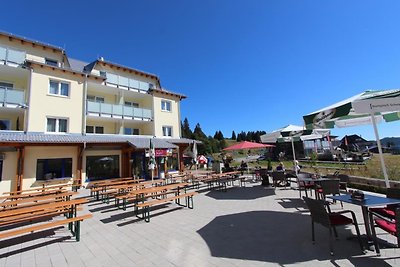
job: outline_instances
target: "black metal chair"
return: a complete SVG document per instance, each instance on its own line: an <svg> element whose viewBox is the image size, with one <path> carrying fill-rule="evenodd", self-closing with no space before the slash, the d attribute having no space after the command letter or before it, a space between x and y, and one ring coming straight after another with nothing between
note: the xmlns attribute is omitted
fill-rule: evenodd
<svg viewBox="0 0 400 267"><path fill-rule="evenodd" d="M389 205L385 207L371 208L370 207L369 212L380 215L386 217L390 219L394 219L395 217L395 211L398 206L399 208L399 205ZM393 198L400 199L400 188L387 188L386 197L389 198Z"/></svg>
<svg viewBox="0 0 400 267"><path fill-rule="evenodd" d="M334 213L330 211L329 205L325 201L312 199L307 197L303 197L310 211L311 216L312 232L312 240L315 244L315 239L314 224L317 223L328 228L329 230L329 242L330 254L333 255L333 248L332 239L334 234L336 238L338 237L336 229L336 226L339 226L352 224L355 226L360 247L364 254L364 248L361 240L360 233L357 221L354 212L349 210L346 210ZM345 213L351 213L352 219L341 214Z"/></svg>
<svg viewBox="0 0 400 267"><path fill-rule="evenodd" d="M380 256L380 250L376 233L375 227L378 227L387 232L393 235L397 238L397 242L396 246L400 248L400 208L397 208L395 211L394 219L390 219L386 217L382 216L377 213L375 213L369 212L369 217L371 228L372 234L374 239L374 243L375 249L377 256Z"/></svg>
<svg viewBox="0 0 400 267"><path fill-rule="evenodd" d="M283 182L286 189L287 180L285 172L281 171L274 171L272 172L271 173L272 179L274 187L277 187L277 185Z"/></svg>
<svg viewBox="0 0 400 267"><path fill-rule="evenodd" d="M319 199L319 198L325 200L327 195L340 195L340 180L338 179L331 179L327 180L321 180L315 190L316 190L316 198ZM341 205L343 209L343 204L341 201Z"/></svg>

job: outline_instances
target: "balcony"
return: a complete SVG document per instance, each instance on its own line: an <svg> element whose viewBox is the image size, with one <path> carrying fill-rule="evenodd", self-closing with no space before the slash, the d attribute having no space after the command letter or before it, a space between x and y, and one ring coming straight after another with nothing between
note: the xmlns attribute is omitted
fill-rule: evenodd
<svg viewBox="0 0 400 267"><path fill-rule="evenodd" d="M136 80L134 79L130 79L126 77L121 76L110 73L104 73L105 77L107 78L106 83L109 86L117 87L118 88L141 93L146 93L149 89L153 88L153 84Z"/></svg>
<svg viewBox="0 0 400 267"><path fill-rule="evenodd" d="M152 111L148 109L130 107L128 106L116 104L100 103L99 102L87 101L87 115L94 116L98 116L107 118L111 118L131 120L150 121L152 118Z"/></svg>
<svg viewBox="0 0 400 267"><path fill-rule="evenodd" d="M0 87L0 104L2 107L17 108L22 108L26 106L25 97L25 91L6 87Z"/></svg>
<svg viewBox="0 0 400 267"><path fill-rule="evenodd" d="M5 65L7 65L17 67L25 63L26 55L25 51L20 51L0 46L0 64Z"/></svg>

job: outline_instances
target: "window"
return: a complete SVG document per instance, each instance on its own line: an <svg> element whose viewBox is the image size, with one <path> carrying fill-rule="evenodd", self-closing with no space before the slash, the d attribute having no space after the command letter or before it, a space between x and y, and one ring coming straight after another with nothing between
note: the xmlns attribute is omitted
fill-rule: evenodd
<svg viewBox="0 0 400 267"><path fill-rule="evenodd" d="M125 100L125 105L128 106L136 108L139 108L139 104L134 102L126 101Z"/></svg>
<svg viewBox="0 0 400 267"><path fill-rule="evenodd" d="M87 156L86 161L86 168L87 178L92 181L94 180L98 180L112 178L119 178L119 155L105 155L103 156Z"/></svg>
<svg viewBox="0 0 400 267"><path fill-rule="evenodd" d="M172 127L170 126L163 126L162 128L163 136L167 136L172 137Z"/></svg>
<svg viewBox="0 0 400 267"><path fill-rule="evenodd" d="M47 118L47 132L67 132L67 119L51 118Z"/></svg>
<svg viewBox="0 0 400 267"><path fill-rule="evenodd" d="M161 109L162 111L166 111L171 112L171 101L162 100L161 103Z"/></svg>
<svg viewBox="0 0 400 267"><path fill-rule="evenodd" d="M4 88L11 89L13 88L13 84L12 83L4 82L0 82L0 88Z"/></svg>
<svg viewBox="0 0 400 267"><path fill-rule="evenodd" d="M107 77L107 73L105 71L101 71L101 69L99 72L100 76L107 78L105 77Z"/></svg>
<svg viewBox="0 0 400 267"><path fill-rule="evenodd" d="M104 103L105 100L104 97L101 97L89 95L87 97L88 102L89 101L100 103Z"/></svg>
<svg viewBox="0 0 400 267"><path fill-rule="evenodd" d="M47 58L45 58L45 64L53 66L58 67L58 61L56 60L51 59Z"/></svg>
<svg viewBox="0 0 400 267"><path fill-rule="evenodd" d="M0 130L11 130L11 121L9 120L1 120L0 118Z"/></svg>
<svg viewBox="0 0 400 267"><path fill-rule="evenodd" d="M104 132L104 127L100 126L86 126L86 133L90 133L103 134Z"/></svg>
<svg viewBox="0 0 400 267"><path fill-rule="evenodd" d="M127 135L139 135L139 129L133 128L124 128L124 134Z"/></svg>
<svg viewBox="0 0 400 267"><path fill-rule="evenodd" d="M52 179L72 177L72 158L59 158L55 159L37 159L36 179L39 180L48 180Z"/></svg>
<svg viewBox="0 0 400 267"><path fill-rule="evenodd" d="M54 95L65 96L69 96L69 85L70 84L56 81L50 81L49 92L50 94Z"/></svg>

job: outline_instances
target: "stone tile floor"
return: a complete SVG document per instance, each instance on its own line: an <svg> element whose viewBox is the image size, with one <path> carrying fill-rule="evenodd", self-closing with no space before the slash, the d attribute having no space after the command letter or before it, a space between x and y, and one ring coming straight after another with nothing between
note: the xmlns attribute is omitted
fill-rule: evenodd
<svg viewBox="0 0 400 267"><path fill-rule="evenodd" d="M380 258L372 251L362 254L356 239L347 239L355 232L352 226L339 229L339 240L334 241L335 256L330 256L328 245L328 232L326 228L316 225L316 244L312 244L311 235L310 216L303 201L299 197L299 191L292 188L264 188L258 183L247 182L245 187L232 187L227 192L202 190L194 199L194 210L182 208L174 204L160 206L152 210L150 224L134 217L132 205L125 211L119 210L111 204L105 204L92 198L81 213L90 212L94 215L92 219L83 222L81 232L81 242L76 242L65 227L58 227L49 231L41 232L0 242L0 266L140 266L400 266L400 249L392 248L382 248ZM355 211L359 220L361 233L365 233L360 208L344 203L344 209L351 209ZM379 231L381 239L394 243L396 239ZM332 210L341 210L340 204L333 204ZM86 197L89 191L82 189L79 194Z"/></svg>

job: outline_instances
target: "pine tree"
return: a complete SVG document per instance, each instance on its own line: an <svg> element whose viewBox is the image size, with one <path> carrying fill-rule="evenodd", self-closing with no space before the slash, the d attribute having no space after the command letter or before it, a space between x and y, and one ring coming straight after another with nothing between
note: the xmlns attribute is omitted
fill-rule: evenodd
<svg viewBox="0 0 400 267"><path fill-rule="evenodd" d="M182 136L182 137L187 138L193 138L193 132L191 131L189 123L187 118L185 118L183 122L183 125L181 122Z"/></svg>
<svg viewBox="0 0 400 267"><path fill-rule="evenodd" d="M231 141L232 140L236 140L237 138L235 132L236 131L232 131Z"/></svg>

